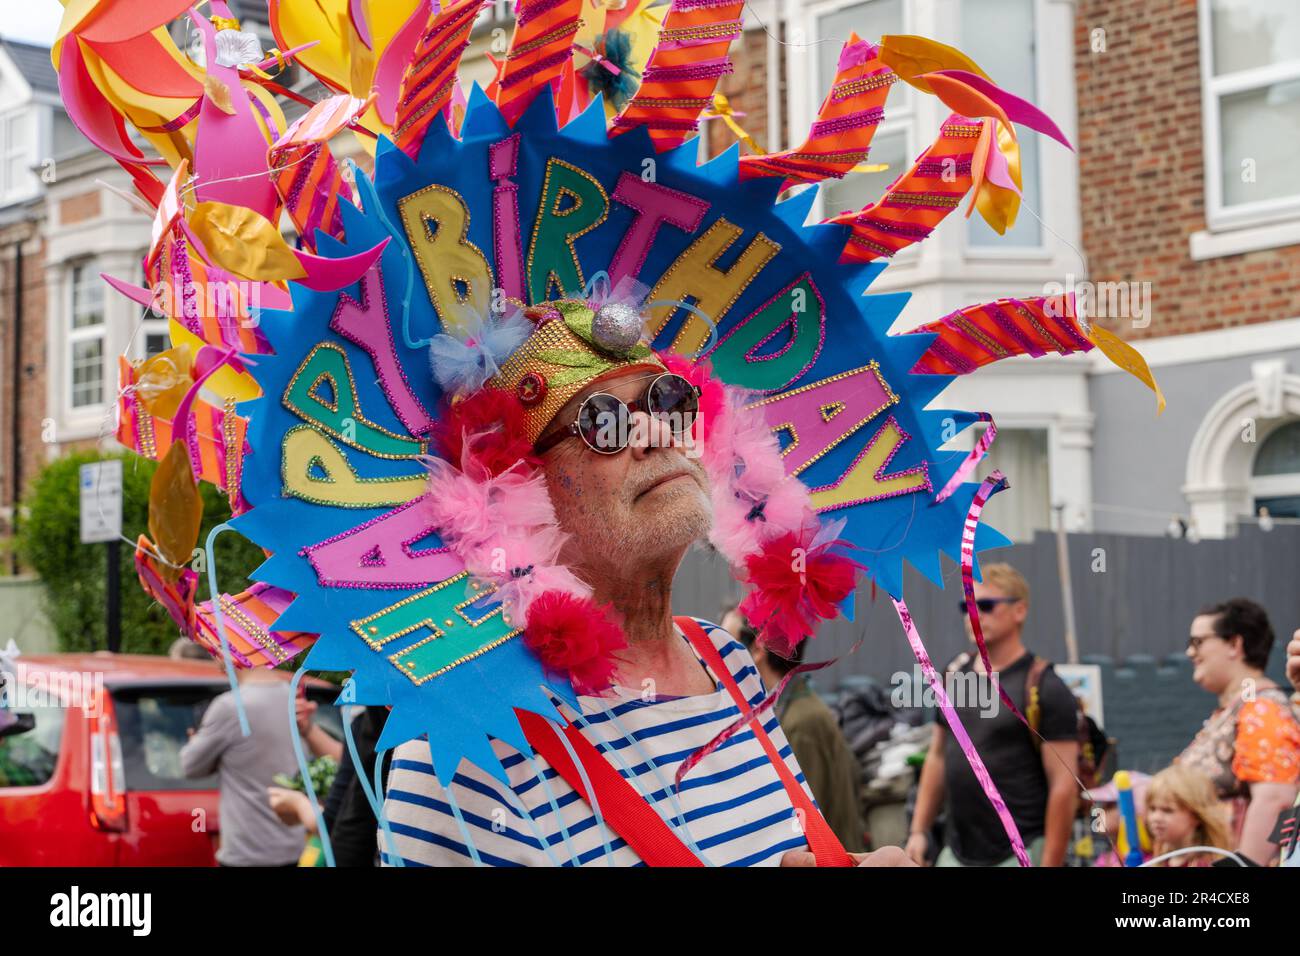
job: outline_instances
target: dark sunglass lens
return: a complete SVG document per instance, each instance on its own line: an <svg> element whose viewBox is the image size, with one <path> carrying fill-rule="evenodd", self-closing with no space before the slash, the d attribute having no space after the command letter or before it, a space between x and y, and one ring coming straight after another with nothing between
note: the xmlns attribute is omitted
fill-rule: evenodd
<svg viewBox="0 0 1300 956"><path fill-rule="evenodd" d="M615 451L623 447L627 430L627 408L618 398L604 393L595 393L587 398L579 410L578 423L580 433L587 444L598 451Z"/></svg>
<svg viewBox="0 0 1300 956"><path fill-rule="evenodd" d="M673 374L659 376L651 385L647 399L648 410L657 417L667 418L674 431L680 433L691 425L698 410L698 398L694 386L683 377Z"/></svg>

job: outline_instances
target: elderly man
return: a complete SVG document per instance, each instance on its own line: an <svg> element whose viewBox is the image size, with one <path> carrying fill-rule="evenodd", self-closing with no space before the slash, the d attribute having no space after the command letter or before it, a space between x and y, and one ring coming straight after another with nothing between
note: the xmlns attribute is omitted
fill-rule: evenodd
<svg viewBox="0 0 1300 956"><path fill-rule="evenodd" d="M569 534L564 562L622 615L627 647L617 655L617 682L603 697L582 697L581 731L705 865L813 865L814 859L777 769L750 727L738 732L675 790L672 773L679 764L739 718L741 712L723 685L728 675L714 674L673 620L671 596L673 577L689 547L707 534L712 520L708 480L697 459L676 439L668 424L636 412L626 447L614 454L597 453L569 429L585 397L599 391L630 403L643 401L652 375L643 366L602 377L578 392L555 416L535 446L543 450L544 474L561 528ZM616 865L636 865L641 858L582 798L540 755L528 758L498 740L493 745L510 777L509 794L497 779L464 762L453 779L451 803L431 771L428 745L412 740L396 750L385 806L399 855L410 865L468 865L475 860L488 865L606 865L608 852ZM729 675L752 704L762 699L763 687L748 651L722 628L700 621ZM761 720L772 745L801 786L807 786L775 717L769 711ZM888 848L853 858L862 866L910 865L900 848Z"/></svg>

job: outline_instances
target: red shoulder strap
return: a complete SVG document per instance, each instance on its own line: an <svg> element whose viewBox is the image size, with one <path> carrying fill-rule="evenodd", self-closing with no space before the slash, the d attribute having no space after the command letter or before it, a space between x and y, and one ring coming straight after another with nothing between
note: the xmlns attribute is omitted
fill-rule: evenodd
<svg viewBox="0 0 1300 956"><path fill-rule="evenodd" d="M569 752L558 735L562 732L580 761L595 793L601 815L611 827L650 867L702 867L702 863L633 787L609 763L576 727L569 725L560 730L551 722L535 713L516 709L515 713L529 743L590 806L591 798Z"/></svg>
<svg viewBox="0 0 1300 956"><path fill-rule="evenodd" d="M761 725L761 719L756 717L750 721L753 732L778 774L795 809L800 813L805 834L818 866L849 867L856 865L804 790L799 784ZM677 616L675 620L691 642L696 651L722 681L742 714L748 710L749 704L715 646L698 623L688 616Z"/></svg>

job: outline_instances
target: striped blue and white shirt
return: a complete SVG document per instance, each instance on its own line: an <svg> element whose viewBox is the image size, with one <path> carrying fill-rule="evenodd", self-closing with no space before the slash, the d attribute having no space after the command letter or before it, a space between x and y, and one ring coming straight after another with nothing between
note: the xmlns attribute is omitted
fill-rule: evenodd
<svg viewBox="0 0 1300 956"><path fill-rule="evenodd" d="M787 792L752 729L747 726L693 768L677 792L671 787L679 764L741 716L727 689L712 674L717 689L709 695L645 700L637 690L615 687L616 699L579 697L585 721L581 731L707 865L732 866L778 865L785 851L807 847ZM473 866L467 835L484 866L644 865L638 855L613 831L540 755L528 759L511 746L495 739L492 744L508 775L510 788L466 761L453 777L452 794L463 818L463 831L433 771L427 741L412 740L395 749L384 806L398 854L408 866ZM697 618L752 707L766 692L748 651L724 629ZM805 791L810 792L775 716L769 711L763 719L766 733ZM385 864L394 864L385 836L378 835ZM576 715L561 707L569 721Z"/></svg>

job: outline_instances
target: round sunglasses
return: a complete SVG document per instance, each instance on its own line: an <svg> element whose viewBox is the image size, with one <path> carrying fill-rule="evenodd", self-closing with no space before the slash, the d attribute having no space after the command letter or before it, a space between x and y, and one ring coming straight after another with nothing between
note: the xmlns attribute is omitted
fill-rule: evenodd
<svg viewBox="0 0 1300 956"><path fill-rule="evenodd" d="M633 430L632 417L636 412L645 412L650 418L666 422L675 438L679 438L691 428L698 413L700 389L681 376L673 373L663 373L654 377L639 400L626 403L610 393L598 392L589 395L580 405L573 422L540 441L535 447L535 453L541 455L571 436L580 436L588 447L599 454L615 454L627 447Z"/></svg>

